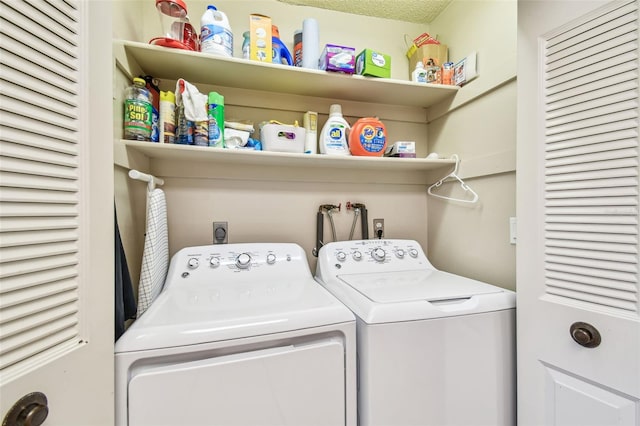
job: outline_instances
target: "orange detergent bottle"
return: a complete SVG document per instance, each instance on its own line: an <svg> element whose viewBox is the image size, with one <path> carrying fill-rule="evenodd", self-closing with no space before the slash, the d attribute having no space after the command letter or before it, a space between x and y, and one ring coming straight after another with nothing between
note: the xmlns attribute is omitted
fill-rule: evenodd
<svg viewBox="0 0 640 426"><path fill-rule="evenodd" d="M387 138L385 125L376 117L365 117L357 120L352 127L349 136L349 148L352 155L357 156L383 156L387 143Z"/></svg>

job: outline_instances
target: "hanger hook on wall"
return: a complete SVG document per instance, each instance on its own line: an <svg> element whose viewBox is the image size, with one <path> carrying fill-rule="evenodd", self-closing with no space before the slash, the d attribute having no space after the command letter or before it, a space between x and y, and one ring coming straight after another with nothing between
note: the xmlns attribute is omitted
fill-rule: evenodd
<svg viewBox="0 0 640 426"><path fill-rule="evenodd" d="M466 203L476 203L479 198L478 194L474 191L457 175L460 161L458 154L453 154L451 158L455 160L455 165L453 171L430 186L427 191L429 195L439 198ZM445 182L452 179L460 183L461 188L466 192L472 195L472 199L464 198L460 198L450 197L439 194L433 191L437 189Z"/></svg>

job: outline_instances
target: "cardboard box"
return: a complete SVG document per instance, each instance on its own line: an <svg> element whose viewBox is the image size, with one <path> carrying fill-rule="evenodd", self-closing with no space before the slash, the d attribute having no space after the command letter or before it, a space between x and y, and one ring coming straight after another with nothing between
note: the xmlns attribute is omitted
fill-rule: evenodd
<svg viewBox="0 0 640 426"><path fill-rule="evenodd" d="M271 18L265 15L251 14L250 17L250 59L265 62L272 62L272 27Z"/></svg>
<svg viewBox="0 0 640 426"><path fill-rule="evenodd" d="M441 66L448 61L448 49L447 45L441 44L426 44L416 49L409 58L409 79L411 79L411 74L415 69L417 61L422 61L426 66L426 62L430 59L435 60L436 65Z"/></svg>
<svg viewBox="0 0 640 426"><path fill-rule="evenodd" d="M356 73L361 75L385 78L390 78L391 72L391 56L370 49L365 49L356 57Z"/></svg>
<svg viewBox="0 0 640 426"><path fill-rule="evenodd" d="M349 47L331 44L326 44L325 48L324 48L319 60L319 69L328 71L341 72L349 74L353 74L355 70L355 50L353 47Z"/></svg>

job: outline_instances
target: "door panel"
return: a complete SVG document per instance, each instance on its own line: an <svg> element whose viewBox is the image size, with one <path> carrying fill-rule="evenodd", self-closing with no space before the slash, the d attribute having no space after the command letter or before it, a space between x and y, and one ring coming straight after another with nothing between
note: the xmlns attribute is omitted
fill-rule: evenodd
<svg viewBox="0 0 640 426"><path fill-rule="evenodd" d="M639 130L638 1L524 1L519 1L518 131L518 244L517 248L518 358L518 425L638 425L640 409L639 225ZM582 346L571 336L570 327L577 322L591 323L601 334L601 343L593 347Z"/></svg>
<svg viewBox="0 0 640 426"><path fill-rule="evenodd" d="M113 67L111 51L111 2L91 2L72 0L61 2L0 0L0 51L2 56L0 86L0 419L4 419L12 405L27 393L40 392L46 396L48 409L45 425L108 425L113 423L113 232L112 91L110 82Z"/></svg>
<svg viewBox="0 0 640 426"><path fill-rule="evenodd" d="M548 412L550 416L546 424L553 425L592 426L599 426L634 425L638 424L638 403L637 399L616 392L609 388L595 384L585 377L578 376L561 371L550 366L546 366L546 387Z"/></svg>

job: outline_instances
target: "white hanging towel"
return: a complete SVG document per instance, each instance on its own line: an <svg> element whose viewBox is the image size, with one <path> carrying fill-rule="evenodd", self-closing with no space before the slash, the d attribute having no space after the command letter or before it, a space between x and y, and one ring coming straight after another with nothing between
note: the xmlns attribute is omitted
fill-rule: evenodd
<svg viewBox="0 0 640 426"><path fill-rule="evenodd" d="M147 200L146 233L138 293L138 299L137 316L140 317L153 302L162 290L167 275L169 258L168 251L168 232L165 193L157 188L148 193Z"/></svg>

